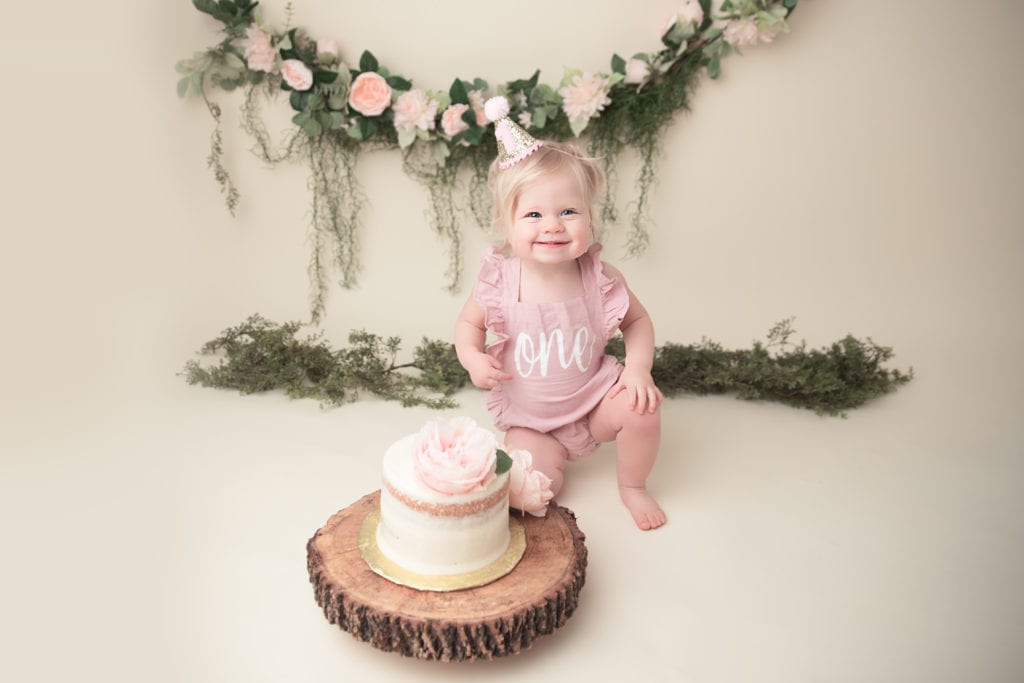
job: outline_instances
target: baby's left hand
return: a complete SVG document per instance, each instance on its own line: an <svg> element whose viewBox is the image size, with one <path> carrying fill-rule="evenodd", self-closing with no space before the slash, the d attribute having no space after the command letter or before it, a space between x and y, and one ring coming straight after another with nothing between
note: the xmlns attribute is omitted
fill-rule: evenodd
<svg viewBox="0 0 1024 683"><path fill-rule="evenodd" d="M663 394L656 386L649 371L632 368L627 363L615 385L610 389L608 397L613 398L623 391L627 392L629 409L639 414L656 412L663 399Z"/></svg>

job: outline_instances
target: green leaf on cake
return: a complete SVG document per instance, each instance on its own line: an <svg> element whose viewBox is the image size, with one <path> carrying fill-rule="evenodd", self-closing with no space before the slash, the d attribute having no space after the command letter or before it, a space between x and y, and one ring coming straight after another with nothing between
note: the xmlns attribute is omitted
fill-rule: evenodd
<svg viewBox="0 0 1024 683"><path fill-rule="evenodd" d="M504 451L500 449L497 449L497 461L495 473L498 475L505 473L511 469L513 461L509 455Z"/></svg>

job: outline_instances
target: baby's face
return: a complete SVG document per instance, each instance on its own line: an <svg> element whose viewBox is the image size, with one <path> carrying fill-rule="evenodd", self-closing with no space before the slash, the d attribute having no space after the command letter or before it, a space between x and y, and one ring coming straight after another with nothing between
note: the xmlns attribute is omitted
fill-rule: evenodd
<svg viewBox="0 0 1024 683"><path fill-rule="evenodd" d="M512 220L508 242L513 252L522 259L544 264L557 264L573 260L583 255L593 242L590 208L575 176L569 169L542 178L523 188L513 207Z"/></svg>

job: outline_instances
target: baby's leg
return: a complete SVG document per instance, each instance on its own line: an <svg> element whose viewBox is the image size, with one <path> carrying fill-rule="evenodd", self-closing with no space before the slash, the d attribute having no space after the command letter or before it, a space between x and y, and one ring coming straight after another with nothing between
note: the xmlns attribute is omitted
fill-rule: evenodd
<svg viewBox="0 0 1024 683"><path fill-rule="evenodd" d="M665 523L666 515L647 490L646 482L655 462L660 444L660 412L639 414L629 409L627 392L622 392L613 398L605 397L590 415L589 422L591 433L598 442L617 441L617 478L621 498L639 528L646 530L658 527Z"/></svg>
<svg viewBox="0 0 1024 683"><path fill-rule="evenodd" d="M521 427L513 427L506 433L505 444L507 450L520 449L529 451L532 455L533 467L542 472L551 479L551 491L556 496L565 481L563 472L568 454L564 446L551 435L527 428Z"/></svg>

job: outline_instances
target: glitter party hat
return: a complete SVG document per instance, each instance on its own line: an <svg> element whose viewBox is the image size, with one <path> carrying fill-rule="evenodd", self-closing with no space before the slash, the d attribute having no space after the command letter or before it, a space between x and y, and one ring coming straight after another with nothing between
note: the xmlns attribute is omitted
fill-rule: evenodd
<svg viewBox="0 0 1024 683"><path fill-rule="evenodd" d="M502 96L497 96L489 99L485 104L485 113L489 121L494 122L498 148L499 168L506 169L523 160L539 148L543 143L535 139L516 123L508 117L510 107L506 98Z"/></svg>

